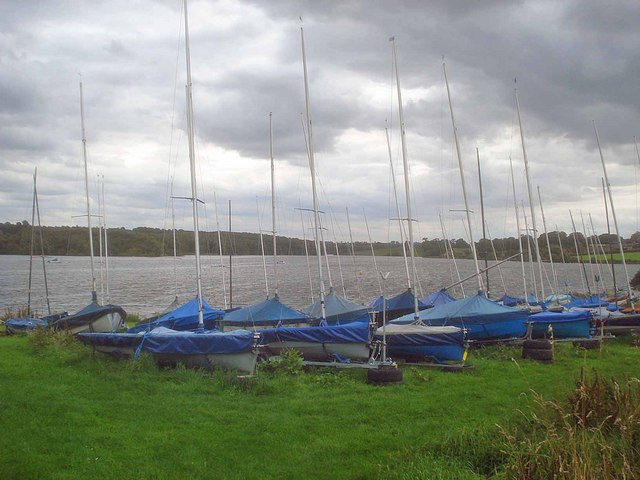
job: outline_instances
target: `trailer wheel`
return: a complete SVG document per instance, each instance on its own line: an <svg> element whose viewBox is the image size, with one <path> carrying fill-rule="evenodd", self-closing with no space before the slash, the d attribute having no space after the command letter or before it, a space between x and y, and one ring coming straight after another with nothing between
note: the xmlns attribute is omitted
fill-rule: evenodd
<svg viewBox="0 0 640 480"><path fill-rule="evenodd" d="M601 344L601 340L599 339L593 339L591 340L574 341L573 343L574 347L579 347L587 350L598 349L600 348Z"/></svg>
<svg viewBox="0 0 640 480"><path fill-rule="evenodd" d="M395 384L403 384L403 370L398 368L381 367L374 369L367 369L367 383L376 385Z"/></svg>
<svg viewBox="0 0 640 480"><path fill-rule="evenodd" d="M528 340L524 340L522 345L523 349L548 350L552 350L552 345L550 341L545 339L530 339Z"/></svg>
<svg viewBox="0 0 640 480"><path fill-rule="evenodd" d="M545 349L523 349L522 355L524 359L529 359L541 361L546 362L553 362L553 351Z"/></svg>

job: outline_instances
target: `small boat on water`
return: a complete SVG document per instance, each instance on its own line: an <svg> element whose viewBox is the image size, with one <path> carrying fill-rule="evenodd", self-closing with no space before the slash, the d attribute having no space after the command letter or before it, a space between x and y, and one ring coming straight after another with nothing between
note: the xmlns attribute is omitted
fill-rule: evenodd
<svg viewBox="0 0 640 480"><path fill-rule="evenodd" d="M47 263L61 263L60 259L57 257L50 257L47 259Z"/></svg>

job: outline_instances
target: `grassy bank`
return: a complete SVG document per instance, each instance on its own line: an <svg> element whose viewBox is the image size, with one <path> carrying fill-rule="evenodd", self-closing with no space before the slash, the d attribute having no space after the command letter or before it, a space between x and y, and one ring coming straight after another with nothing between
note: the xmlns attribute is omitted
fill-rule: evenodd
<svg viewBox="0 0 640 480"><path fill-rule="evenodd" d="M624 340L607 343L602 351L587 351L558 344L555 363L549 365L521 359L518 349L495 347L470 355L476 370L459 374L406 368L404 386L373 387L364 383L364 372L339 372L317 371L299 375L263 372L251 381L240 380L220 372L206 373L181 369L159 371L147 358L137 362L118 362L94 355L79 345L37 348L25 337L1 337L0 342L0 452L0 477L25 479L118 478L208 478L229 479L302 478L469 479L498 478L493 470L502 471L501 437L496 424L507 425L532 408L536 392L547 398L566 397L582 371L596 368L604 376L640 376L640 350Z"/></svg>

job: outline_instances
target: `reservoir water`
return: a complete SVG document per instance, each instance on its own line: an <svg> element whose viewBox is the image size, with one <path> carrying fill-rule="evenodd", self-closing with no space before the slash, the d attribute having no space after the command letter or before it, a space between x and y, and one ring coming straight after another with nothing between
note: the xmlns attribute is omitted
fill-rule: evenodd
<svg viewBox="0 0 640 480"><path fill-rule="evenodd" d="M164 310L173 300L176 290L179 301L184 302L195 296L195 259L192 255L177 258L175 272L173 257L109 257L109 296L111 303L120 305L129 313L147 316ZM89 257L63 257L59 263L46 263L47 277L52 311L75 311L89 303L91 298L91 278ZM373 257L358 256L354 258L329 256L329 276L323 259L323 273L327 291L331 283L339 294L366 305L380 294L382 281L375 271ZM282 301L298 309L304 309L318 298L319 287L317 261L314 257L309 258L309 268L305 256L280 256L278 266L278 291ZM233 288L232 293L233 306L242 306L259 302L267 297L262 256L237 256L232 259ZM0 258L0 313L27 305L29 266L29 257L6 255ZM229 257L223 257L223 270L218 256L203 256L202 268L204 296L212 306L222 308L230 306ZM445 259L416 258L416 266L419 282L417 290L420 297L452 284L458 279L453 262ZM521 262L510 261L490 271L490 296L494 298L502 296L505 289L511 296L522 296L524 292ZM384 287L389 297L401 292L407 288L405 264L402 257L375 257L379 272L390 272ZM561 292L571 291L580 292L587 291L582 268L577 264L555 265ZM33 258L32 307L40 314L46 314L46 305L41 258ZM592 292L612 285L611 276L607 266L584 265ZM103 271L101 284L100 263L95 261L98 299L102 304L107 302L106 275ZM474 273L473 260L458 260L457 265L461 279ZM273 295L274 285L272 257L266 257L269 294ZM462 285L467 296L477 292L477 280L473 278ZM616 277L620 286L624 277L622 266L616 265ZM529 265L525 265L528 279L528 293L533 291ZM455 286L449 292L458 298L463 297L460 288ZM551 265L544 264L545 274L551 279ZM631 277L638 268L633 265L628 268ZM550 282L545 281L545 293L550 294ZM602 279L596 288L596 277ZM310 275L313 286L313 295L310 284Z"/></svg>

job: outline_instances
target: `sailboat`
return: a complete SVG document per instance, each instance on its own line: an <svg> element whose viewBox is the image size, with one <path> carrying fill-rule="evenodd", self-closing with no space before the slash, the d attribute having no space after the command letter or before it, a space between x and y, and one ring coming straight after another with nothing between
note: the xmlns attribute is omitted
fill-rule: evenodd
<svg viewBox="0 0 640 480"><path fill-rule="evenodd" d="M123 328L126 317L126 313L122 307L110 304L100 306L97 299L95 270L94 266L94 255L88 177L87 154L87 145L84 120L83 93L82 82L80 82L80 102L83 158L87 224L89 239L89 250L92 282L91 303L74 314L62 317L51 324L54 328L68 331L75 335L84 332L114 332Z"/></svg>
<svg viewBox="0 0 640 480"><path fill-rule="evenodd" d="M25 333L36 328L49 328L50 324L67 315L67 312L52 314L50 306L49 297L43 240L37 191L37 167L33 176L33 194L30 247L29 264L29 281L28 286L27 315L32 315L31 303L32 295L32 278L35 240L35 229L36 211L37 216L41 254L47 309L48 315L39 318L27 317L11 318L6 320L5 324L6 332L9 334Z"/></svg>
<svg viewBox="0 0 640 480"><path fill-rule="evenodd" d="M307 68L303 29L301 25L301 37L306 109L306 126L308 134L307 151L311 174L315 231L315 242L318 265L320 289L320 299L304 313L318 319L319 325L312 327L280 327L261 330L261 341L269 355L278 355L281 351L292 348L298 350L306 360L320 361L349 359L360 360L367 360L370 355L371 333L367 314L367 322L352 322L345 325L338 324L344 320L339 315L355 310L347 304L347 310L341 309L346 305L340 300L346 300L331 291L326 296L324 282L320 246L320 224L315 172L315 166ZM336 324L329 326L327 318L330 313L330 320L335 320Z"/></svg>
<svg viewBox="0 0 640 480"><path fill-rule="evenodd" d="M106 341L135 344L136 351L143 350L151 354L158 364L171 366L181 364L189 367L204 368L208 369L214 367L228 368L253 373L257 357L257 337L253 332L241 330L230 332L221 332L217 330L205 330L204 313L206 303L203 298L200 258L198 204L196 178L194 124L193 123L193 106L187 4L187 0L184 0L185 42L187 74L186 96L187 100L187 123L191 180L191 196L194 230L196 278L196 297L193 304L197 309L198 327L196 331L180 331L160 326L146 333L113 334L109 337L84 336L83 340L93 338L93 342ZM127 352L134 348L133 344L122 348Z"/></svg>
<svg viewBox="0 0 640 480"><path fill-rule="evenodd" d="M275 168L273 152L272 117L272 113L269 113L269 144L271 168L271 203L272 225L273 267L273 271L275 284L273 297L269 298L267 292L267 299L256 304L230 311L219 322L221 330L226 331L238 329L244 329L253 330L274 327L279 325L292 326L307 326L310 319L306 314L290 307L282 302L279 297L278 286L278 264L276 240L275 179ZM265 266L265 284L266 282L266 264Z"/></svg>
<svg viewBox="0 0 640 480"><path fill-rule="evenodd" d="M448 362L462 362L465 356L465 331L455 326L434 327L421 322L418 297L413 294L413 312L408 315L411 319L407 324L384 325L375 331L375 338L385 344L387 352L394 358L415 359L429 359L439 363ZM411 198L409 184L408 160L401 90L394 36L389 40L392 42L393 66L395 72L398 104L399 124L401 139L405 189L405 198L408 229L408 245L412 270L414 288L417 283L413 234L411 204Z"/></svg>

